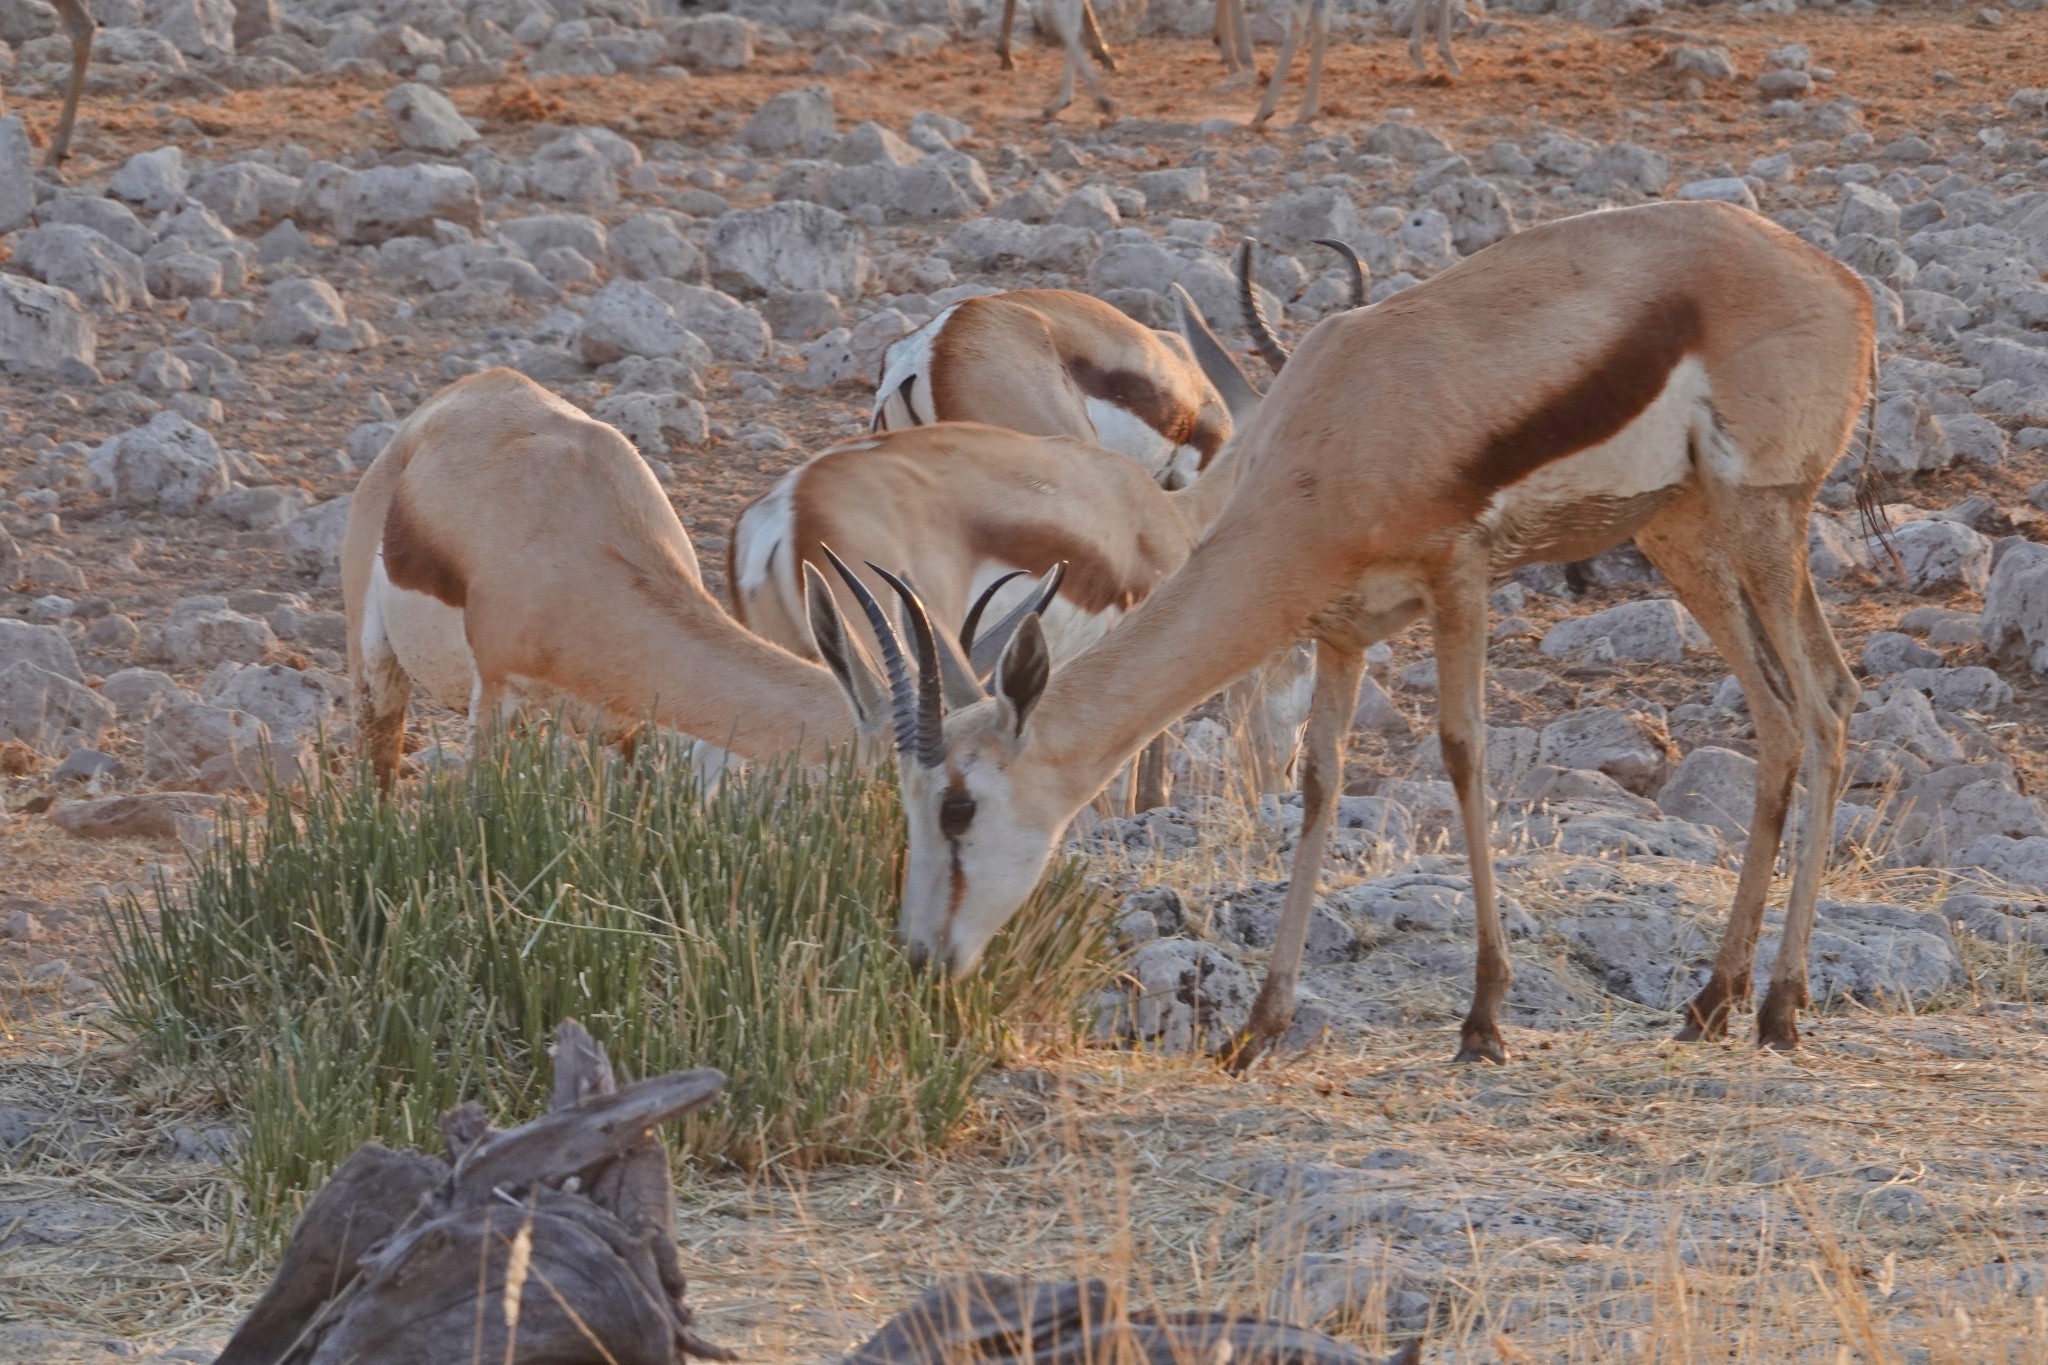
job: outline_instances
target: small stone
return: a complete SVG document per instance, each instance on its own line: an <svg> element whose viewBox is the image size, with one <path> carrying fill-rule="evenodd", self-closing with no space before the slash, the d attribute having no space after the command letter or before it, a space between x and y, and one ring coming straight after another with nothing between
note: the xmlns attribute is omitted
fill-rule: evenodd
<svg viewBox="0 0 2048 1365"><path fill-rule="evenodd" d="M160 792L67 802L56 807L49 819L59 828L79 838L98 839L126 837L145 838L174 838L189 844L204 843L211 835L214 815L222 806L222 796L195 792Z"/></svg>
<svg viewBox="0 0 2048 1365"><path fill-rule="evenodd" d="M416 150L450 155L477 141L479 133L440 90L415 82L407 82L394 87L385 96L383 108L401 145Z"/></svg>
<svg viewBox="0 0 2048 1365"><path fill-rule="evenodd" d="M279 345L308 344L319 340L324 330L331 327L347 328L349 321L345 306L338 292L324 280L307 277L281 279L270 287L263 316L256 332L256 341Z"/></svg>

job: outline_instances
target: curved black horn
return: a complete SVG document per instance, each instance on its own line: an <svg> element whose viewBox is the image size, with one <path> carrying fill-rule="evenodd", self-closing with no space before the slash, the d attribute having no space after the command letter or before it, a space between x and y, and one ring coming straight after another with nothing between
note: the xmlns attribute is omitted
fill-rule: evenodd
<svg viewBox="0 0 2048 1365"><path fill-rule="evenodd" d="M1014 578L1025 575L1027 571L1019 569L1001 575L983 591L968 612L959 634L959 639L963 650L971 653L975 637L981 618L993 597L1002 587Z"/></svg>
<svg viewBox="0 0 2048 1365"><path fill-rule="evenodd" d="M940 766L944 760L943 719L943 686L936 642L926 610L912 587L902 579L870 561L868 566L884 579L900 598L913 630L919 673L916 702L916 756L923 767L932 768Z"/></svg>
<svg viewBox="0 0 2048 1365"><path fill-rule="evenodd" d="M866 585L829 546L820 546L831 565L853 593L877 638L890 688L896 741L899 752L909 754L915 749L918 737L918 719L917 700L900 640L878 601Z"/></svg>
<svg viewBox="0 0 2048 1365"><path fill-rule="evenodd" d="M1282 370L1288 358L1288 354L1264 316L1258 300L1252 276L1253 255L1258 244L1256 239L1247 237L1242 243L1237 262L1240 306L1246 328L1255 347L1271 369L1277 373Z"/></svg>
<svg viewBox="0 0 2048 1365"><path fill-rule="evenodd" d="M1339 254L1348 265L1351 287L1351 308L1361 308L1368 305L1368 272L1354 248L1342 241L1334 239L1313 239L1314 243L1325 247Z"/></svg>
<svg viewBox="0 0 2048 1365"><path fill-rule="evenodd" d="M987 677L993 670L1004 648L1027 617L1042 614L1055 598L1068 570L1068 562L1063 560L1056 563L1049 571L1036 593L1014 607L1000 620L979 637L970 650L970 663L978 677Z"/></svg>

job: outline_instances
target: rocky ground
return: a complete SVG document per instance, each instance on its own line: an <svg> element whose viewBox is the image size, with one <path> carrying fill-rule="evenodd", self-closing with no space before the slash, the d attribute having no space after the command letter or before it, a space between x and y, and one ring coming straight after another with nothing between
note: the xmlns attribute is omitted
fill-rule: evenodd
<svg viewBox="0 0 2048 1365"><path fill-rule="evenodd" d="M1656 0L1539 0L1461 22L1464 81L1417 80L1398 44L1404 6L1340 5L1320 124L1260 137L1242 127L1257 92L1222 91L1196 8L1118 9L1120 120L1036 121L1055 58L1028 44L1015 77L993 70L986 13L948 0L771 0L681 15L641 0L500 0L396 6L109 0L74 160L61 180L33 174L67 48L40 0L0 2L0 330L0 1005L0 1357L89 1358L207 1340L254 1285L219 1254L230 1130L202 1096L154 1090L100 1040L96 903L168 871L217 809L346 732L335 555L351 484L409 408L450 378L511 364L626 431L668 486L713 580L736 509L809 451L866 425L865 385L886 342L966 294L1027 285L1088 289L1155 323L1175 281L1233 332L1227 253L1254 232L1271 311L1297 332L1344 301L1314 236L1354 242L1382 299L1524 225L1674 195L1752 204L1862 272L1877 302L1884 354L1876 443L1904 578L1861 537L1846 459L1813 522L1814 569L1865 689L1813 968L1829 1011L1804 1062L1658 1047L1712 949L1747 808L1752 734L1738 688L1632 550L1597 560L1582 592L1546 568L1497 590L1490 754L1519 974L1510 1010L1519 1069L1495 1076L1439 1072L1470 964L1468 886L1430 729L1431 665L1419 634L1379 650L1358 713L1339 852L1315 929L1297 1042L1321 1047L1242 1087L1183 1062L1106 1052L998 1086L981 1148L923 1171L829 1175L815 1199L702 1181L707 1307L756 1356L808 1358L842 1345L954 1252L998 1269L1058 1265L1115 1243L1185 1300L1188 1265L1219 1291L1451 1338L1475 1360L1640 1358L1651 1346L1815 1320L1847 1342L1874 1321L1901 1358L1977 1359L1953 1313L2006 1348L2045 1290L2035 971L2048 938L2048 814L2037 799L2048 689L2048 111L2040 14L1992 8L1721 6L1660 12ZM1177 804L1078 837L1122 893L1132 983L1106 999L1102 1034L1179 1052L1241 1018L1273 920L1297 806L1227 799L1231 735L1204 719L1187 726ZM984 1245L949 1217L970 1198L1033 1236Z"/></svg>

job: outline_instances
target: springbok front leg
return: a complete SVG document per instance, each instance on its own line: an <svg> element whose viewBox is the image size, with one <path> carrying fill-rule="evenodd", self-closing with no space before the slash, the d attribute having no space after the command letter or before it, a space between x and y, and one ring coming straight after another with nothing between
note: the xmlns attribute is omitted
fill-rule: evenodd
<svg viewBox="0 0 2048 1365"><path fill-rule="evenodd" d="M1139 754L1135 770L1133 801L1134 813L1160 808L1167 804L1169 797L1168 751L1169 737L1163 733L1154 738Z"/></svg>
<svg viewBox="0 0 2048 1365"><path fill-rule="evenodd" d="M1293 1021L1297 983L1320 873L1343 784L1345 741L1364 668L1364 648L1355 642L1332 643L1323 640L1316 650L1314 694L1300 764L1303 823L1290 869L1288 887L1262 987L1246 1025L1228 1047L1222 1059L1229 1071L1241 1074L1282 1036Z"/></svg>
<svg viewBox="0 0 2048 1365"><path fill-rule="evenodd" d="M996 47L1000 68L1005 71L1014 71L1016 66L1012 48L1012 39L1017 0L1005 0Z"/></svg>
<svg viewBox="0 0 2048 1365"><path fill-rule="evenodd" d="M1215 38L1227 73L1221 88L1232 88L1256 78L1256 69L1242 0L1217 0Z"/></svg>
<svg viewBox="0 0 2048 1365"><path fill-rule="evenodd" d="M1297 125L1312 123L1319 115L1320 86L1328 41L1328 0L1311 0L1308 9L1309 35L1309 63L1306 84L1301 105L1296 119Z"/></svg>
<svg viewBox="0 0 2048 1365"><path fill-rule="evenodd" d="M1114 53L1107 45L1102 33L1097 13L1091 0L1082 0L1082 36L1090 55L1108 71L1117 72L1118 66Z"/></svg>
<svg viewBox="0 0 2048 1365"><path fill-rule="evenodd" d="M1276 58L1262 101L1250 124L1254 128L1262 128L1275 111L1289 70L1307 24L1307 11L1312 0L1296 0L1290 11L1289 25L1279 53Z"/></svg>
<svg viewBox="0 0 2048 1365"><path fill-rule="evenodd" d="M83 0L54 0L55 6L72 44L72 68L59 120L45 162L46 167L54 169L67 158L77 112L89 66L96 25Z"/></svg>
<svg viewBox="0 0 2048 1365"><path fill-rule="evenodd" d="M1100 80L1089 63L1083 49L1082 31L1086 0L1054 0L1052 11L1055 23L1059 26L1064 52L1064 59L1060 84L1053 100L1042 113L1047 120L1054 118L1073 102L1077 76L1086 84L1101 113L1106 116L1113 114L1114 106Z"/></svg>
<svg viewBox="0 0 2048 1365"><path fill-rule="evenodd" d="M1431 27L1435 27L1438 50L1452 76L1462 76L1462 69L1454 53L1451 37L1455 18L1454 7L1462 0L1417 0L1411 15L1409 54L1418 71L1427 76L1429 68L1423 54L1423 41Z"/></svg>
<svg viewBox="0 0 2048 1365"><path fill-rule="evenodd" d="M1429 586L1429 606L1438 672L1439 727L1442 756L1459 804L1473 895L1476 952L1474 993L1470 1010L1462 1026L1457 1062L1506 1062L1506 1051L1499 1029L1499 1011L1514 978L1496 894L1490 846L1490 799L1486 783L1484 687L1488 615L1486 550L1476 546L1462 552Z"/></svg>

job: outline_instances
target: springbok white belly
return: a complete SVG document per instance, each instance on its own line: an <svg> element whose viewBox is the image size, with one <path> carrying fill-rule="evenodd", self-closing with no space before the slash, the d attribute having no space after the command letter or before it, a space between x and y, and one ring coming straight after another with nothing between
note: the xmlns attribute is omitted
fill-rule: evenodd
<svg viewBox="0 0 2048 1365"><path fill-rule="evenodd" d="M368 593L370 602L365 614L366 630L380 628L404 671L439 702L459 712L468 713L476 678L475 661L466 640L464 613L429 595L397 587L389 581L381 549L373 563Z"/></svg>
<svg viewBox="0 0 2048 1365"><path fill-rule="evenodd" d="M1690 357L1673 368L1659 397L1609 440L1548 463L1494 494L1479 520L1493 538L1495 565L1503 568L1528 562L1576 559L1606 549L1631 535L1695 474L1694 451L1709 474L1725 463L1729 441L1713 414L1706 371Z"/></svg>

